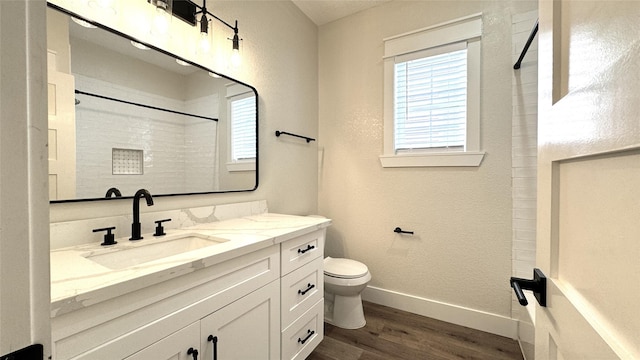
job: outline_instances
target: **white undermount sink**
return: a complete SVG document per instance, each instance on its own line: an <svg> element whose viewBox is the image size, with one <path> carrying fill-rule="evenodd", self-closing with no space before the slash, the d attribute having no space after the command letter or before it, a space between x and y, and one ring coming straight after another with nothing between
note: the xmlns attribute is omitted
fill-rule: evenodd
<svg viewBox="0 0 640 360"><path fill-rule="evenodd" d="M83 256L96 263L111 269L116 270L128 268L175 255L223 243L229 240L193 233L175 235L168 238L156 238L148 239L146 238L139 243L121 244L121 241L113 247L104 251L93 252Z"/></svg>

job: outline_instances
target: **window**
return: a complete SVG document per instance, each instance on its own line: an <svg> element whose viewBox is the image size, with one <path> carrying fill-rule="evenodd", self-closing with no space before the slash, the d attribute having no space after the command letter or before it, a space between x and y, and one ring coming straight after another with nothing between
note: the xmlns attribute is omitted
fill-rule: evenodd
<svg viewBox="0 0 640 360"><path fill-rule="evenodd" d="M227 90L230 123L229 136L230 141L229 154L230 159L227 164L228 171L250 171L255 170L256 150L256 97L254 92L241 92L234 88L236 84ZM246 87L242 87L245 89L239 89L246 91Z"/></svg>
<svg viewBox="0 0 640 360"><path fill-rule="evenodd" d="M468 17L396 37L385 39L385 111L385 138L384 154L380 158L383 167L450 166L480 166L484 153L479 151L480 85L480 36L482 28L481 14Z"/></svg>

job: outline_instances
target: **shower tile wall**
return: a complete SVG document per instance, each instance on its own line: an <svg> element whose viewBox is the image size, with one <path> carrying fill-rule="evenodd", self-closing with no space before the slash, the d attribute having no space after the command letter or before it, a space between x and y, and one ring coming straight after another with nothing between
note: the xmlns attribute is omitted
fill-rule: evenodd
<svg viewBox="0 0 640 360"><path fill-rule="evenodd" d="M512 191L513 207L512 226L513 230L512 263L512 276L531 278L533 268L535 264L536 242L536 200L537 194L536 185L537 163L537 83L538 67L537 63L538 49L536 36L523 61L520 70L513 70L512 93L513 110L512 115ZM512 29L513 63L516 62L526 42L538 16L538 11L528 12L512 16Z"/></svg>
<svg viewBox="0 0 640 360"><path fill-rule="evenodd" d="M113 113L112 108L113 104L108 101L95 99L87 96L77 95L81 102L76 108L77 164L77 198L93 198L103 196L107 189L116 185L125 196L131 195L143 184L152 193L174 193L185 192L185 167L194 168L196 162L201 164L208 163L196 172L191 171L191 181L211 182L214 174L212 160L207 158L188 159L199 149L215 140L216 134L205 136L201 128L204 122L185 127L184 116L129 106L126 113ZM187 103L183 101L159 96L136 90L129 89L113 84L75 74L76 88L110 97L121 98L123 93L131 94L124 100L165 108L186 111ZM144 150L144 175L112 175L112 148ZM217 117L217 101L213 96L209 99L192 100L189 105L194 105L187 111ZM208 105L208 114L200 110ZM105 190L96 193L96 188Z"/></svg>
<svg viewBox="0 0 640 360"><path fill-rule="evenodd" d="M211 120L200 120L196 121L191 121L185 128L185 185L189 192L202 192L206 191L219 190L219 168L220 164L218 161L219 153L218 144L219 146L218 136L222 136L218 132L218 126L211 126ZM186 106L192 112L200 115L218 118L220 110L219 97L211 95L186 102ZM214 146L212 150L212 143Z"/></svg>

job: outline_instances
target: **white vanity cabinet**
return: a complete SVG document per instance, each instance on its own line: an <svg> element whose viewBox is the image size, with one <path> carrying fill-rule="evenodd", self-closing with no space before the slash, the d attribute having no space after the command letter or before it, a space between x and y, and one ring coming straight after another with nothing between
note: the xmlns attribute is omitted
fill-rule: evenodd
<svg viewBox="0 0 640 360"><path fill-rule="evenodd" d="M207 331L207 336L218 329L210 325L214 319L219 322L214 326L227 325L218 336L226 336L230 332L239 336L256 334L246 325L257 319L260 323L255 326L263 330L270 326L277 335L279 328L280 319L279 286L279 244L265 248L158 283L131 292L96 304L77 304L78 309L53 317L52 329L54 360L78 359L97 360L116 360L135 355L134 359L154 359L171 358L178 353L181 360L190 346L205 354L206 339L202 340L200 334ZM274 338L268 331L258 343L263 344L265 335L270 336L268 347L264 349L267 354L279 349L279 337ZM145 351L164 355L144 357ZM279 359L278 352L275 357L265 356L261 359ZM192 334L195 323L198 329L197 333Z"/></svg>
<svg viewBox="0 0 640 360"><path fill-rule="evenodd" d="M53 359L126 360L191 360L195 349L199 360L262 359L305 359L323 338L324 291L323 256L327 220L320 222L303 217L264 214L245 221L248 229L256 228L256 220L263 220L268 236L253 230L243 230L241 238L227 240L229 249L211 256L168 267L164 270L130 275L128 271L143 271L144 267L94 274L90 280L97 283L102 275L111 279L128 276L127 280L112 283L108 286L94 286L90 292L77 287L77 295L62 298L52 303ZM80 286L87 286L81 271L77 281L72 277L66 280ZM275 221L301 222L305 226L283 226ZM239 220L218 225L222 228L232 227L237 231ZM53 261L53 265L62 263L60 259Z"/></svg>
<svg viewBox="0 0 640 360"><path fill-rule="evenodd" d="M325 237L325 230L321 229L281 243L281 330L281 343L282 359L291 360L304 360L322 340L324 327L324 304L323 300L324 292L323 257Z"/></svg>
<svg viewBox="0 0 640 360"><path fill-rule="evenodd" d="M162 339L125 359L128 360L153 360L222 359L258 359L276 360L280 359L280 345L278 337L273 335L279 332L279 305L278 282L274 281L198 321Z"/></svg>

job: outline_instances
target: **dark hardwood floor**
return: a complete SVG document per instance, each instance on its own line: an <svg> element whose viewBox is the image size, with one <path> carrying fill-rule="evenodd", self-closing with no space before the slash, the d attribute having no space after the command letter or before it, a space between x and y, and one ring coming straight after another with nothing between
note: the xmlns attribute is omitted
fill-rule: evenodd
<svg viewBox="0 0 640 360"><path fill-rule="evenodd" d="M322 342L306 360L373 360L406 359L416 360L427 359L488 359L492 360L507 359L523 359L518 345L515 340L421 316L364 301L364 310L368 325L358 330L345 330L325 323L325 336Z"/></svg>

